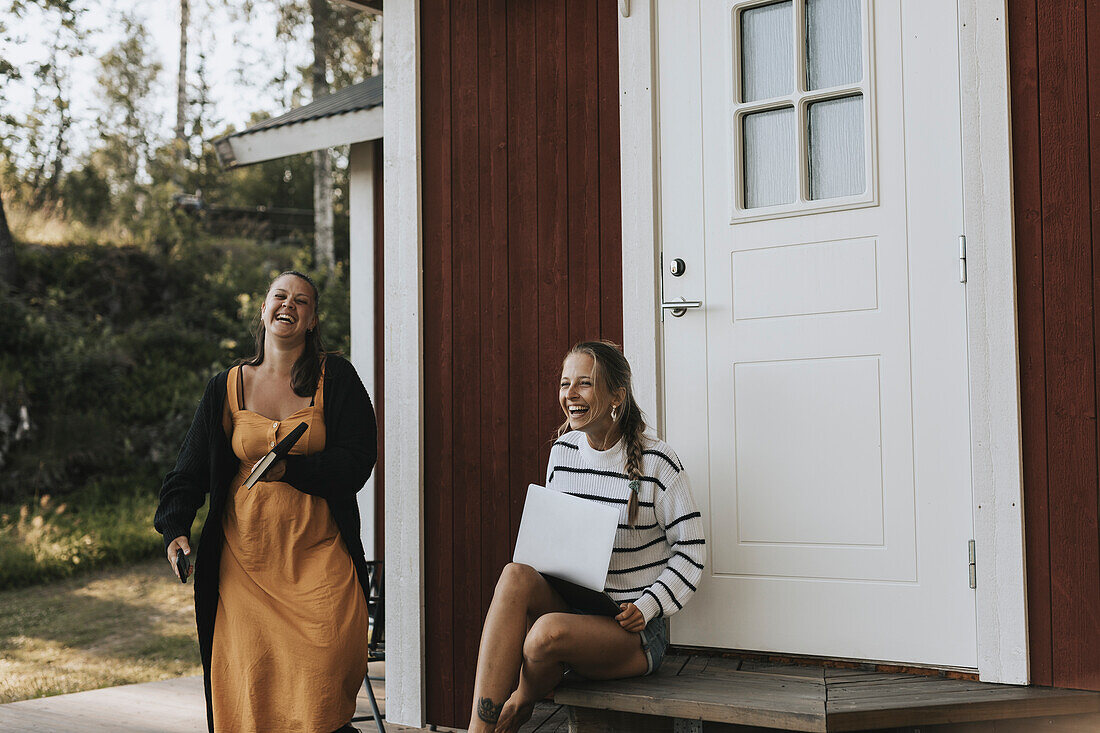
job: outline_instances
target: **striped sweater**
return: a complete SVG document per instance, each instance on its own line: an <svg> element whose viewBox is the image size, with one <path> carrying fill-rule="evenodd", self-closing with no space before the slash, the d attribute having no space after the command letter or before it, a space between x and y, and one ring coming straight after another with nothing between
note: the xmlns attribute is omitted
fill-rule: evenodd
<svg viewBox="0 0 1100 733"><path fill-rule="evenodd" d="M694 501L687 475L674 451L660 439L646 438L639 491L639 508L634 526L628 525L629 480L625 472L626 456L622 440L607 451L597 451L590 446L584 432L570 431L553 443L548 464L546 486L572 495L620 506L621 513L605 589L616 602L634 602L647 622L656 617L669 616L681 609L698 587L706 557L703 523Z"/></svg>

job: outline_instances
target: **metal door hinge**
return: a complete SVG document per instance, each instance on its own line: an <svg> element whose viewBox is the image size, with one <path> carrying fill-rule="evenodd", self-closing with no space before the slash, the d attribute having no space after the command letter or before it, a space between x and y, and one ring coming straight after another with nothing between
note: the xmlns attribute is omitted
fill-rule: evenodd
<svg viewBox="0 0 1100 733"><path fill-rule="evenodd" d="M971 539L968 543L969 565L969 586L972 590L976 588L976 551L975 540Z"/></svg>
<svg viewBox="0 0 1100 733"><path fill-rule="evenodd" d="M966 246L966 239L965 235L959 235L959 255L960 277L960 283L967 283L967 269Z"/></svg>
<svg viewBox="0 0 1100 733"><path fill-rule="evenodd" d="M621 15L625 18L630 16L630 0L619 0L619 7Z"/></svg>

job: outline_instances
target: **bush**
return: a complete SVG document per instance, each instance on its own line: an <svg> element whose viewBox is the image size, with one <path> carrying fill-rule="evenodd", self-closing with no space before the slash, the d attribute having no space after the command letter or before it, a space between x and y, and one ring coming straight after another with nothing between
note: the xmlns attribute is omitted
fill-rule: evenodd
<svg viewBox="0 0 1100 733"><path fill-rule="evenodd" d="M253 349L249 328L271 277L285 269L302 269L309 252L242 241L211 239L160 248L87 244L18 247L20 282L14 293L0 296L0 304L9 325L0 348L0 507L7 507L8 520L0 521L0 587L39 572L64 573L80 567L150 556L160 552L160 537L150 528L160 479L172 464L208 378ZM348 351L348 290L344 267L329 282L321 281L326 345ZM50 515L46 509L66 503L68 510ZM37 506L45 495L55 504Z"/></svg>

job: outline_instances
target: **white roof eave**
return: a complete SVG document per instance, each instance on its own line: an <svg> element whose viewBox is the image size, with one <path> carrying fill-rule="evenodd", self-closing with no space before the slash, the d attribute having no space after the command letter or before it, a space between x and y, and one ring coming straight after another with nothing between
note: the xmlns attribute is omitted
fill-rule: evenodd
<svg viewBox="0 0 1100 733"><path fill-rule="evenodd" d="M383 106L376 107L360 110L233 135L218 141L218 153L224 164L239 167L312 151L383 138Z"/></svg>

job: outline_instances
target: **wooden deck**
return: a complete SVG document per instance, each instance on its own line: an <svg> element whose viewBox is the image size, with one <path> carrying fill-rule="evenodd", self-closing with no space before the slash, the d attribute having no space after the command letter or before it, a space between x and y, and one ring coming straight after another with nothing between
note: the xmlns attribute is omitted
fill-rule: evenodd
<svg viewBox="0 0 1100 733"><path fill-rule="evenodd" d="M669 656L657 676L610 682L568 681L556 691L554 702L541 703L521 733L569 733L571 719L577 733L593 730L638 733L674 730L674 720L709 721L705 726L680 729L724 732L882 730L951 733L1052 732L1093 733L1100 731L1100 693L998 685L937 677L847 669L836 669L700 656ZM0 705L0 731L110 733L204 733L205 717L201 676L109 688ZM357 702L357 716L370 714L368 698L362 689ZM385 710L385 681L373 681L380 706ZM429 731L386 723L388 733ZM372 721L354 723L364 733L377 731ZM383 664L373 664L372 675L383 676Z"/></svg>
<svg viewBox="0 0 1100 733"><path fill-rule="evenodd" d="M636 731L671 730L673 720L702 721L759 728L826 733L1014 719L1028 719L1100 713L1100 693L1002 685L911 674L893 674L855 669L835 669L699 656L669 656L656 676L608 682L575 681L566 683L555 693L555 701L574 708L580 731L606 729L606 711L619 711L613 728ZM1100 730L1099 716L1091 730Z"/></svg>
<svg viewBox="0 0 1100 733"><path fill-rule="evenodd" d="M202 677L186 677L177 679L115 687L17 702L0 705L0 731L15 733L54 733L73 731L84 733L205 733L206 729ZM567 733L567 719L562 705L544 702L538 706L531 721L521 729L521 733ZM357 698L356 717L370 715L372 710L364 687ZM385 713L385 681L377 680L372 682L381 710ZM385 723L386 732L405 733L430 730ZM364 733L374 733L378 730L372 720L353 723ZM384 664L372 663L371 676L384 674Z"/></svg>

